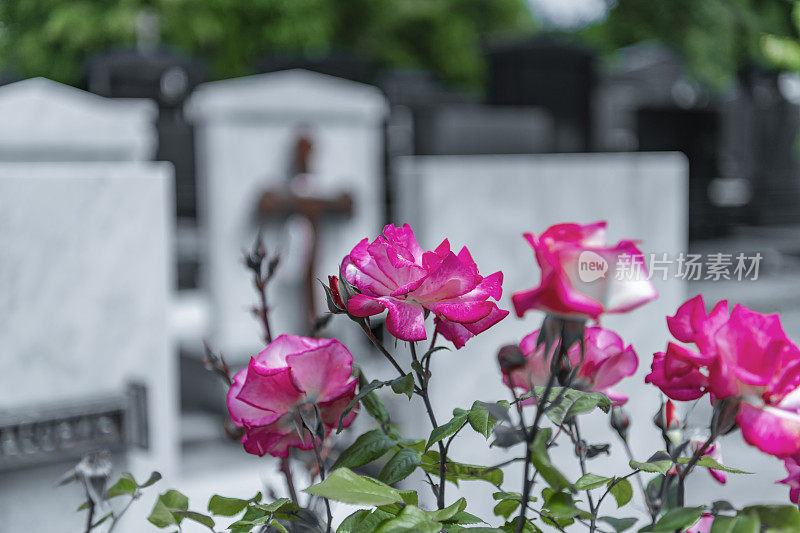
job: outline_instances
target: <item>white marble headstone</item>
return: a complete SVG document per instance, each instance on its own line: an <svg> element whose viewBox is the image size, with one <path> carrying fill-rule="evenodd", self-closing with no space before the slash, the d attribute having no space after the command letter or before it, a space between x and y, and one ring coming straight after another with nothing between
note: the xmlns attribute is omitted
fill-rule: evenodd
<svg viewBox="0 0 800 533"><path fill-rule="evenodd" d="M287 183L297 135L302 131L314 143L310 164L315 195L332 196L348 192L354 201L352 218L327 224L320 233L316 276L322 279L338 271L339 262L356 242L379 231L382 223L382 124L388 104L377 88L303 70L291 70L205 84L198 87L187 106L187 112L196 125L200 218L207 237L205 284L210 296L210 341L231 359L243 361L262 346L260 326L247 311L258 301L248 273L241 264L242 251L251 247L258 227L255 220L257 200L265 189ZM269 225L264 238L270 251L280 248L282 263L270 290L272 325L276 333L303 334L307 323L301 309L307 231L303 220L296 219L282 230L277 222ZM325 310L322 289L317 291L320 312Z"/></svg>
<svg viewBox="0 0 800 533"><path fill-rule="evenodd" d="M157 108L153 101L141 99L110 99L43 78L33 78L0 87L0 162L81 161L146 161L154 155L157 145L157 135L155 127Z"/></svg>
<svg viewBox="0 0 800 533"><path fill-rule="evenodd" d="M167 477L175 473L179 442L178 427L177 364L168 329L168 306L172 280L173 187L171 166L159 163L0 163L0 367L0 411L22 416L39 406L73 405L93 398L122 395L128 382L139 382L147 388L149 447L113 457L117 469L128 470L145 479L151 470L161 470ZM5 531L27 530L32 522L43 531L79 531L85 517L74 510L81 501L79 487L54 488L53 483L67 468L62 465L0 473L0 513ZM42 514L36 500L45 497L52 507Z"/></svg>
<svg viewBox="0 0 800 533"><path fill-rule="evenodd" d="M474 398L490 401L509 398L495 360L498 346L516 342L540 326L542 314L529 312L522 320L515 317L511 303L511 293L538 285L539 273L532 250L522 237L523 232L539 233L554 223L608 220L609 241L640 239L643 253L668 253L671 258L687 250L687 163L681 154L620 153L519 156L408 157L398 160L398 180L395 184L397 223L410 222L424 248L430 249L447 237L455 251L467 244L482 274L504 270L504 291L500 306L512 312L503 322L467 342L462 350L434 354L432 386L440 418L446 419L453 407L469 408ZM602 324L619 332L625 341L633 344L641 359L637 375L624 381L619 388L631 398L627 408L638 422L632 429L632 446L641 459L659 444L649 421L658 404L659 392L643 383L654 351L662 350L668 337L664 316L672 314L685 297L685 283L677 279L654 281L661 297L628 315L603 317ZM614 447L613 457L591 460L591 472L602 473L626 469L627 459L602 417L586 417L584 434L599 435L594 442L610 442ZM490 452L482 437L470 437L453 451L455 460L490 465L512 456L496 449ZM464 482L463 489L481 494L485 508L475 508L471 512L491 518L491 488L483 482ZM556 449L556 457L574 479L580 476L569 445ZM509 469L508 490L519 490L521 470ZM426 435L430 428L418 423L414 429Z"/></svg>

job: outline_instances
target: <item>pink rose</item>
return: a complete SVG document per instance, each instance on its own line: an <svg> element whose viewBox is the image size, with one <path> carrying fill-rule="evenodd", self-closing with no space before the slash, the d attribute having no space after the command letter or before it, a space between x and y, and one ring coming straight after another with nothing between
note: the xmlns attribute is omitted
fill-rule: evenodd
<svg viewBox="0 0 800 533"><path fill-rule="evenodd" d="M797 504L800 498L800 464L798 464L797 460L793 458L788 458L783 462L787 471L787 477L777 482L786 485L790 488L790 501Z"/></svg>
<svg viewBox="0 0 800 533"><path fill-rule="evenodd" d="M638 357L630 345L626 347L622 339L615 332L599 327L589 327L585 329L586 349L585 358L572 387L584 390L591 390L604 393L613 401L615 406L623 405L628 400L626 396L611 388L625 377L634 375L638 366ZM544 386L548 382L552 356L545 357L545 345L536 346L539 330L524 337L519 346L526 359L527 364L504 375L503 379L506 385L528 391L533 386ZM576 343L568 352L568 357L573 368L581 363L580 345Z"/></svg>
<svg viewBox="0 0 800 533"><path fill-rule="evenodd" d="M729 313L726 301L718 303L710 313L706 313L702 296L697 296L684 303L673 317L666 318L669 328L678 341L694 344L697 351L675 343L669 343L667 352L655 354L651 372L644 381L657 385L667 396L677 400L692 400L709 392L714 400L732 397L741 400L736 419L745 440L765 452L780 457L793 455L800 450L800 351L784 332L777 315L764 315L738 305Z"/></svg>
<svg viewBox="0 0 800 533"><path fill-rule="evenodd" d="M529 309L537 309L561 316L596 318L603 313L620 313L630 311L656 298L657 292L648 277L642 254L634 241L620 241L616 246L610 246L605 243L606 222L597 222L589 225L561 224L550 227L542 235L523 234L534 250L541 272L540 285L536 288L516 293L511 297L517 314L520 318Z"/></svg>
<svg viewBox="0 0 800 533"><path fill-rule="evenodd" d="M366 239L362 240L342 262L342 271L347 281L362 292L348 299L347 310L352 316L367 317L388 311L386 325L389 332L400 340L417 341L426 339L425 320L426 311L434 312L436 327L440 334L460 348L467 340L497 323L509 314L488 299L500 300L502 292L502 271L482 278L466 246L457 255L451 251L449 243L446 239L433 251L423 251L409 226L397 227L390 224L385 227L382 234L371 243Z"/></svg>
<svg viewBox="0 0 800 533"><path fill-rule="evenodd" d="M319 339L287 335L281 335L250 361L249 366L236 374L227 396L227 403L233 424L246 430L242 442L247 452L261 456L268 454L278 457L287 457L290 446L308 451L314 447L311 433L303 428L301 437L296 421L304 409L314 418L318 414L326 433L337 427L342 413L355 396L357 381L352 375L352 356L345 346L335 339ZM343 425L348 427L357 413L353 409L344 420Z"/></svg>

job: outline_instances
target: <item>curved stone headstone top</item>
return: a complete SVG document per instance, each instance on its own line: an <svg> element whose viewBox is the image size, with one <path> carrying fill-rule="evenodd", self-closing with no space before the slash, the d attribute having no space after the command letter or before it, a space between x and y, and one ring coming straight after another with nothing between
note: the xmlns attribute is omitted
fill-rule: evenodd
<svg viewBox="0 0 800 533"><path fill-rule="evenodd" d="M371 122L382 120L389 110L386 99L376 87L302 69L294 69L276 72L201 84L187 102L186 113L194 122L219 121L247 121L266 118L273 120L283 118L287 121L296 122L299 116L307 116L316 123L322 120L366 121Z"/></svg>
<svg viewBox="0 0 800 533"><path fill-rule="evenodd" d="M157 146L157 134L155 126L158 111L154 102L141 99L110 99L43 78L33 78L0 87L0 161L36 162L41 161L130 161L151 159Z"/></svg>

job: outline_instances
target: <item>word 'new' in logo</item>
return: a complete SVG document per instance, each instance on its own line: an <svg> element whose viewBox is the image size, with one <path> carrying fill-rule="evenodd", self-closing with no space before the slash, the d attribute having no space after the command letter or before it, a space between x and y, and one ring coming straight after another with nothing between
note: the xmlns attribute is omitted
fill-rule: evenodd
<svg viewBox="0 0 800 533"><path fill-rule="evenodd" d="M578 262L578 275L581 281L587 283L592 282L600 278L605 278L609 267L608 262L602 256L592 251L584 251L579 255Z"/></svg>

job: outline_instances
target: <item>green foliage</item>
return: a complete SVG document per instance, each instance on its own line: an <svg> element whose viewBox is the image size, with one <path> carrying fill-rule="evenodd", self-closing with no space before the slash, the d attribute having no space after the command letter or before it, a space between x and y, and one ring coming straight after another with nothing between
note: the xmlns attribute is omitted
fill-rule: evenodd
<svg viewBox="0 0 800 533"><path fill-rule="evenodd" d="M589 490L606 485L610 478L591 473L587 473L577 480L575 484L575 490Z"/></svg>
<svg viewBox="0 0 800 533"><path fill-rule="evenodd" d="M539 430L531 446L531 461L541 475L545 480L554 490L559 491L567 488L571 488L571 484L557 468L552 463L549 456L546 444L550 439L553 431L549 428Z"/></svg>
<svg viewBox="0 0 800 533"><path fill-rule="evenodd" d="M398 443L394 439L384 434L381 430L376 429L367 432L358 437L355 442L342 453L333 466L333 468L344 467L351 468L355 468L376 460L382 456Z"/></svg>
<svg viewBox="0 0 800 533"><path fill-rule="evenodd" d="M448 457L446 464L446 480L458 485L458 481L479 480L488 482L495 486L499 486L503 483L504 475L502 469L477 465L461 463L452 460ZM421 468L428 473L439 476L439 463L440 457L439 453L433 450L428 450L422 457Z"/></svg>
<svg viewBox="0 0 800 533"><path fill-rule="evenodd" d="M254 497L249 500L245 500L236 498L230 498L218 495L212 495L209 501L208 510L211 514L222 516L233 516L237 515L245 509L249 504L259 502L261 499L261 493L257 493Z"/></svg>
<svg viewBox="0 0 800 533"><path fill-rule="evenodd" d="M785 37L793 35L790 13L793 4L782 1L744 0L674 0L655 2L648 0L625 0L614 5L606 19L587 28L582 35L588 43L604 51L609 52L641 42L654 41L678 52L685 58L690 72L699 80L713 87L722 88L731 82L740 67L751 62L763 62L764 56L761 40L764 33Z"/></svg>
<svg viewBox="0 0 800 533"><path fill-rule="evenodd" d="M619 508L629 503L633 495L633 489L628 479L620 479L616 480L609 480L608 483L609 491L614 498Z"/></svg>
<svg viewBox="0 0 800 533"><path fill-rule="evenodd" d="M672 509L665 513L653 526L643 529L643 531L661 532L682 530L694 524L702 515L704 507L696 507L686 508L680 507Z"/></svg>
<svg viewBox="0 0 800 533"><path fill-rule="evenodd" d="M421 454L417 451L410 448L402 448L394 454L392 458L386 463L379 474L378 479L383 482L390 485L398 482L408 477L421 464L422 458Z"/></svg>
<svg viewBox="0 0 800 533"><path fill-rule="evenodd" d="M426 450L434 444L441 441L446 438L451 436L458 432L467 422L469 412L462 409L455 409L453 412L453 418L446 423L435 428L430 435L426 445Z"/></svg>
<svg viewBox="0 0 800 533"><path fill-rule="evenodd" d="M306 489L305 492L341 502L362 505L385 505L403 501L400 491L372 478L356 474L347 468L337 468L326 479Z"/></svg>
<svg viewBox="0 0 800 533"><path fill-rule="evenodd" d="M560 397L557 403L548 408L546 415L552 420L554 424L559 425L565 420L574 416L591 412L596 408L600 408L603 412L608 412L611 406L611 400L603 394L598 392L577 390L578 389L563 389L560 387L553 387L549 393L548 402L553 402ZM534 396L540 398L545 394L545 387L541 386L534 387L535 393L527 394L521 398L533 397Z"/></svg>
<svg viewBox="0 0 800 533"><path fill-rule="evenodd" d="M536 26L523 0L335 0L91 0L4 0L0 7L0 66L15 69L23 76L43 75L66 83L80 83L83 63L94 53L136 44L136 16L145 9L159 14L161 39L167 46L204 59L214 79L251 74L259 60L270 54L298 54L313 56L335 51L344 51L362 56L383 66L430 69L447 81L474 86L480 82L483 74L481 38L498 32L515 34L531 32Z"/></svg>
<svg viewBox="0 0 800 533"><path fill-rule="evenodd" d="M175 525L180 525L184 517L180 511L188 511L188 498L180 492L170 489L159 496L147 520L157 527L164 528Z"/></svg>

